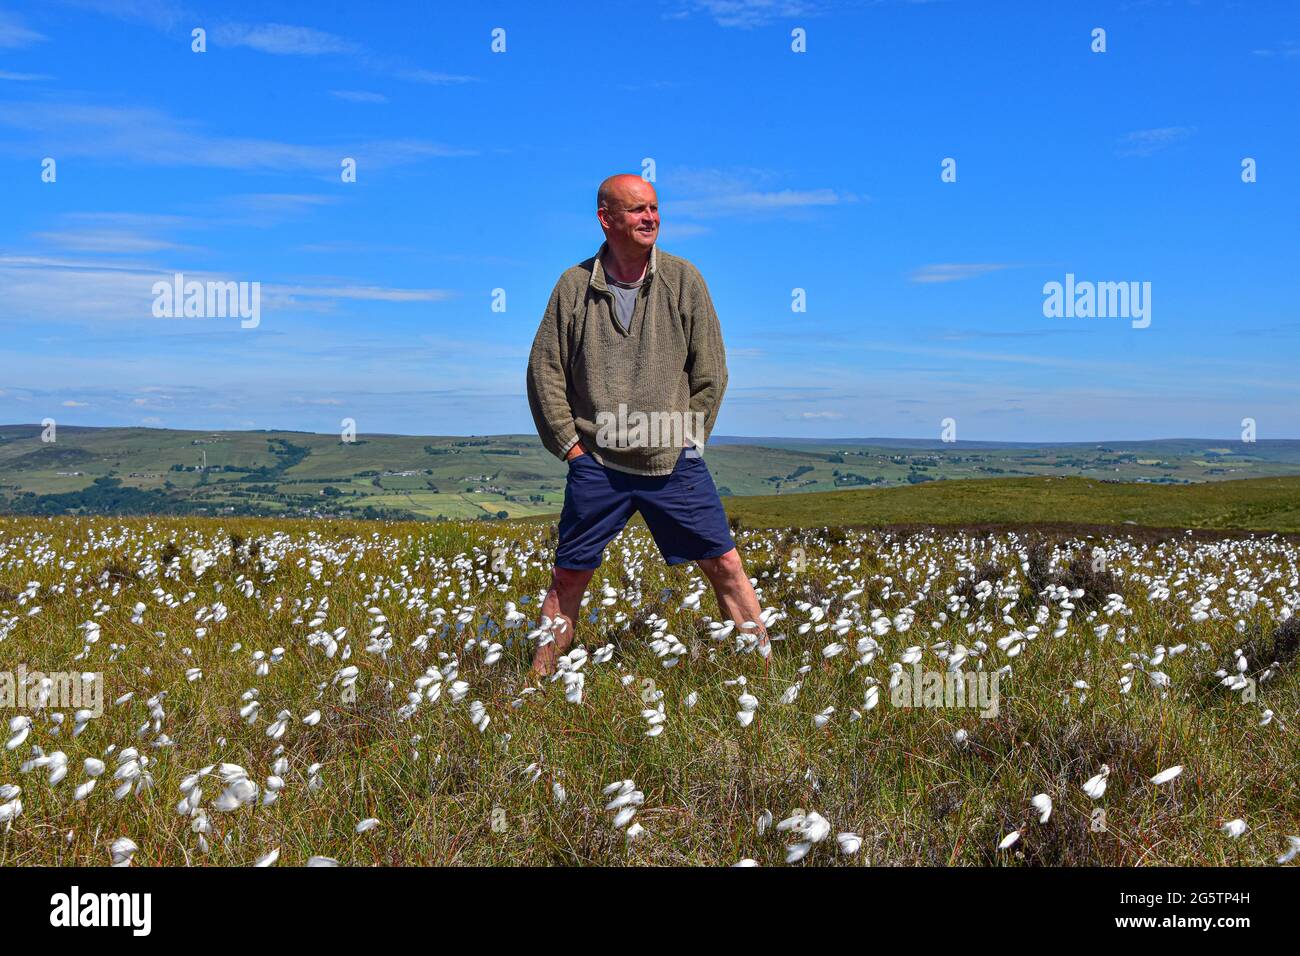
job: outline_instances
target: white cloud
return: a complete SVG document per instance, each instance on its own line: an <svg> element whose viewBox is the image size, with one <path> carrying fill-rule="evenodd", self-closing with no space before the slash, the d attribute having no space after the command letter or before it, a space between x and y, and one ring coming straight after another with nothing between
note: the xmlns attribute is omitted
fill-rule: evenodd
<svg viewBox="0 0 1300 956"><path fill-rule="evenodd" d="M1134 131L1126 134L1120 141L1116 151L1120 156L1148 156L1160 150L1185 140L1195 132L1195 127L1164 127Z"/></svg>
<svg viewBox="0 0 1300 956"><path fill-rule="evenodd" d="M814 206L828 206L857 201L857 196L824 188L812 190L782 190L770 192L750 191L722 194L704 198L676 200L672 208L683 215L705 218L742 213L781 211Z"/></svg>
<svg viewBox="0 0 1300 956"><path fill-rule="evenodd" d="M394 75L409 81L431 85L457 85L477 81L476 77L468 75L452 74L424 69L399 69Z"/></svg>
<svg viewBox="0 0 1300 956"><path fill-rule="evenodd" d="M1013 267L1011 264L999 263L950 263L948 264L933 264L920 267L911 274L910 281L917 283L943 283L968 279Z"/></svg>
<svg viewBox="0 0 1300 956"><path fill-rule="evenodd" d="M183 248L175 243L122 230L84 230L80 231L46 232L35 233L34 237L73 251L124 254L144 253Z"/></svg>
<svg viewBox="0 0 1300 956"><path fill-rule="evenodd" d="M44 155L82 156L160 166L186 166L228 169L261 169L338 176L342 157L355 158L363 171L413 163L432 158L475 155L473 151L417 140L373 141L322 146L225 136L202 131L196 123L146 108L70 105L12 102L0 104L0 125L33 132L32 144L10 146L10 152L25 152L39 142Z"/></svg>
<svg viewBox="0 0 1300 956"><path fill-rule="evenodd" d="M274 23L256 25L224 24L213 28L214 45L246 47L266 53L280 55L304 55L311 56L357 52L358 48L351 42L341 37L312 28Z"/></svg>
<svg viewBox="0 0 1300 956"><path fill-rule="evenodd" d="M356 103L371 103L380 104L388 102L388 97L379 93L349 90L332 90L330 94L339 99Z"/></svg>
<svg viewBox="0 0 1300 956"><path fill-rule="evenodd" d="M266 285L263 293L288 297L299 296L313 298L342 299L395 302L434 301L444 301L454 296L453 291L438 289L402 289L371 286L332 286L326 287L278 285Z"/></svg>
<svg viewBox="0 0 1300 956"><path fill-rule="evenodd" d="M681 18L693 13L701 13L712 18L717 25L724 27L734 27L749 29L764 26L777 19L816 15L819 11L819 5L798 0L690 0L684 8L668 16L672 18Z"/></svg>
<svg viewBox="0 0 1300 956"><path fill-rule="evenodd" d="M783 215L815 208L858 202L869 198L828 188L805 189L773 188L779 175L774 171L744 167L727 170L708 168L679 168L671 170L660 178L664 189L669 191L668 197L661 196L661 207L668 223L676 216L704 219L732 216Z"/></svg>
<svg viewBox="0 0 1300 956"><path fill-rule="evenodd" d="M340 55L350 57L360 68L413 82L439 85L471 82L477 78L413 67L401 59L377 54L360 44L345 37L308 27L277 23L253 24L233 22L218 22L211 25L209 33L215 46L236 46L272 55L305 56ZM104 15L127 21L142 23L157 31L170 34L182 29L187 33L191 27L211 19L170 0L62 0Z"/></svg>
<svg viewBox="0 0 1300 956"><path fill-rule="evenodd" d="M29 46L46 39L43 35L26 27L20 18L4 11L0 11L0 48L17 48Z"/></svg>
<svg viewBox="0 0 1300 956"><path fill-rule="evenodd" d="M1267 48L1256 49L1252 51L1253 55L1263 57L1281 56L1287 58L1300 56L1300 44L1293 41L1283 41L1279 46Z"/></svg>
<svg viewBox="0 0 1300 956"><path fill-rule="evenodd" d="M195 281L260 281L257 276L220 274L198 269L175 268L89 257L21 256L0 254L0 301L5 301L7 317L79 323L125 320L137 320L152 323L182 321L157 319L152 314L154 282L171 282L176 271ZM329 312L341 301L404 303L445 301L455 296L453 291L441 289L408 289L350 283L284 285L261 282L261 306L264 314L283 312ZM217 318L210 321L218 327L227 320Z"/></svg>

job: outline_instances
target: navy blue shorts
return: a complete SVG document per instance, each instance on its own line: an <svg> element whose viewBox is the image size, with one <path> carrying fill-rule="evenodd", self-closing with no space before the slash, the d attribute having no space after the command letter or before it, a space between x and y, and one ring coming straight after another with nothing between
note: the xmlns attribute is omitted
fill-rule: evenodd
<svg viewBox="0 0 1300 956"><path fill-rule="evenodd" d="M564 503L559 523L559 541L554 564L563 569L590 570L600 567L605 547L625 526L634 513L640 511L665 561L670 565L720 556L735 548L722 502L702 457L686 458L683 451L670 476L638 476L603 466L587 453L569 460Z"/></svg>

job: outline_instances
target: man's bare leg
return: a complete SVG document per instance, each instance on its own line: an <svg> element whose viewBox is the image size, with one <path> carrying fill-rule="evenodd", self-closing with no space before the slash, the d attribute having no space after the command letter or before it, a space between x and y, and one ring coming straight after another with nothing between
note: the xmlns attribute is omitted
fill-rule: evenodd
<svg viewBox="0 0 1300 956"><path fill-rule="evenodd" d="M738 550L734 549L716 558L703 559L696 562L712 585L721 611L725 617L735 622L738 628L745 622L754 622L758 627L752 631L760 640L761 644L767 645L767 633L761 619L762 610L754 590L745 571Z"/></svg>
<svg viewBox="0 0 1300 956"><path fill-rule="evenodd" d="M580 615L581 602L594 570L577 570L554 567L552 585L543 602L541 614L555 622L554 628L555 640L537 648L532 664L532 669L536 674L547 676L555 672L558 657L566 653L573 643L575 632L575 623Z"/></svg>

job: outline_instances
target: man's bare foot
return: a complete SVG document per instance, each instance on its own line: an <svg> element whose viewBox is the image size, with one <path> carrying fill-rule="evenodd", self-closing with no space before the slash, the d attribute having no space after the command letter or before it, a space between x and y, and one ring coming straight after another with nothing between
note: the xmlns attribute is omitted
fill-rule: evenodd
<svg viewBox="0 0 1300 956"><path fill-rule="evenodd" d="M568 651L573 642L572 634L563 618L558 618L554 633L554 639L538 648L535 654L532 664L532 673L545 678L556 672L558 658Z"/></svg>

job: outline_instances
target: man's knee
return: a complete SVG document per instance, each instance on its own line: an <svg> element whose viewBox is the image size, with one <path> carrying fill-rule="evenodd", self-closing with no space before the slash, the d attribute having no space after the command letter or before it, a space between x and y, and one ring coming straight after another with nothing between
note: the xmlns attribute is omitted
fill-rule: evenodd
<svg viewBox="0 0 1300 956"><path fill-rule="evenodd" d="M734 548L721 556L698 560L697 564L706 575L712 580L726 580L734 578L743 574L743 566L737 549Z"/></svg>

